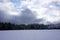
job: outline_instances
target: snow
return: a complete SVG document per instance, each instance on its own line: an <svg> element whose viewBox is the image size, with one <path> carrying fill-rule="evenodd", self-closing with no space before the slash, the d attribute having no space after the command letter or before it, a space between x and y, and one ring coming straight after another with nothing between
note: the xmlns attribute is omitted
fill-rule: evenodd
<svg viewBox="0 0 60 40"><path fill-rule="evenodd" d="M60 40L60 30L12 30L10 31L0 31L0 40Z"/></svg>

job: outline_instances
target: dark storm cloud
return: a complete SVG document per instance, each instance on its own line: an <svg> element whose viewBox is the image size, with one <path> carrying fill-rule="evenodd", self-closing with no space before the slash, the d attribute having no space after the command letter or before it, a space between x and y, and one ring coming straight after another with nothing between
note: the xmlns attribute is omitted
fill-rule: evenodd
<svg viewBox="0 0 60 40"><path fill-rule="evenodd" d="M2 10L0 10L0 22L9 22L10 21L9 17L11 16L7 15L7 12Z"/></svg>
<svg viewBox="0 0 60 40"><path fill-rule="evenodd" d="M4 21L5 20L4 16L6 16L4 14L5 12L1 10L0 11L0 22Z"/></svg>
<svg viewBox="0 0 60 40"><path fill-rule="evenodd" d="M35 19L33 22L38 24L39 22L39 24L43 22L44 21L46 21L42 18L40 19Z"/></svg>
<svg viewBox="0 0 60 40"><path fill-rule="evenodd" d="M21 15L20 18L21 22L24 23L28 24L31 23L38 23L43 20L41 19L36 19L36 14L34 14L31 10L27 9L26 9L24 10L23 10Z"/></svg>
<svg viewBox="0 0 60 40"><path fill-rule="evenodd" d="M19 16L14 16L9 20L7 17L5 18L6 15L5 12L0 10L0 21L4 20L3 21L4 23L6 19L8 23L9 22L17 24L27 24L36 23L40 23L38 22L42 21L42 19L38 19L36 18L36 14L33 14L35 13L31 11L31 10L27 8L25 9L22 11L21 10L21 15Z"/></svg>
<svg viewBox="0 0 60 40"><path fill-rule="evenodd" d="M33 22L36 18L34 14L33 14L31 10L27 9L23 10L21 15L20 18L21 22L24 23L32 23L32 20Z"/></svg>
<svg viewBox="0 0 60 40"><path fill-rule="evenodd" d="M21 15L18 17L16 17L13 19L16 23L21 24L28 24L35 23L39 23L39 22L43 20L41 19L36 19L36 14L35 14L30 10L26 8L26 9L23 10Z"/></svg>

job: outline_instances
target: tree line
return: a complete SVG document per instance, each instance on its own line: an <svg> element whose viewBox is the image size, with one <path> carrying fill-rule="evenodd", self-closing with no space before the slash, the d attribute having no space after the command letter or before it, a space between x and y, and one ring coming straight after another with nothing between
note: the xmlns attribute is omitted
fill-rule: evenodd
<svg viewBox="0 0 60 40"><path fill-rule="evenodd" d="M50 27L50 25L38 24L26 24L28 25L24 24L20 24L20 25L8 23L0 23L0 30L26 30L27 28L27 30L31 29L35 29L33 30L38 29L36 30L41 29L60 29L60 26L56 27L54 26Z"/></svg>

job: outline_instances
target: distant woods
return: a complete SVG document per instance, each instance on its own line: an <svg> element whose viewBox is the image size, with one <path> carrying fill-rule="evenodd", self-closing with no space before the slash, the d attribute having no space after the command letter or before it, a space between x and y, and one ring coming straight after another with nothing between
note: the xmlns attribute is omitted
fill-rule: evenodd
<svg viewBox="0 0 60 40"><path fill-rule="evenodd" d="M5 23L0 23L0 30L34 30L47 29L60 29L60 26L59 26L51 25L53 26L49 25L39 24L27 24L29 25L23 24L17 25L17 24Z"/></svg>

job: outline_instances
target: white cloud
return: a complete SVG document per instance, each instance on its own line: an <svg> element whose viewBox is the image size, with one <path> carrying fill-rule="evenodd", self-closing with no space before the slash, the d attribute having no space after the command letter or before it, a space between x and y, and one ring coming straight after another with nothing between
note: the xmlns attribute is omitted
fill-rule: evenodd
<svg viewBox="0 0 60 40"><path fill-rule="evenodd" d="M9 0L2 0L3 2L0 2L0 4L1 6L0 6L0 10L2 10L8 13L5 13L6 15L9 15L9 16L18 16L19 15L19 17L22 11L23 10L27 8L33 12L35 12L33 14L36 14L36 19L41 19L41 18L44 19L44 23L51 22L53 23L56 22L60 20L60 10L56 10L56 7L52 5L49 5L48 7L44 7L44 4L45 6L51 2L52 2L52 0L21 0L18 7L18 4L16 3L15 4ZM56 0L53 0L53 1L56 1ZM57 1L60 1L60 0L57 0ZM17 7L15 7L17 5ZM51 8L50 10L49 8ZM15 4L17 4L15 5ZM49 8L48 8L49 7Z"/></svg>
<svg viewBox="0 0 60 40"><path fill-rule="evenodd" d="M11 2L7 0L3 0L3 1L4 2L0 3L1 7L0 5L0 10L3 10L7 12L7 14L8 14L11 15L9 14L14 15L19 15L20 13L14 10L14 4Z"/></svg>

